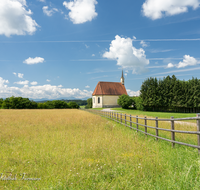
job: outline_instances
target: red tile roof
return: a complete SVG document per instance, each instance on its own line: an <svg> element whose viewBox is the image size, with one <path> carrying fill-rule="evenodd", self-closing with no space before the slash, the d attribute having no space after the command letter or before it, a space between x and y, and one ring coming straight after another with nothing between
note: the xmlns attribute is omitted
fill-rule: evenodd
<svg viewBox="0 0 200 190"><path fill-rule="evenodd" d="M98 82L98 83L92 95L94 96L95 95L123 95L123 94L127 95L127 93L124 85L123 85L119 82Z"/></svg>

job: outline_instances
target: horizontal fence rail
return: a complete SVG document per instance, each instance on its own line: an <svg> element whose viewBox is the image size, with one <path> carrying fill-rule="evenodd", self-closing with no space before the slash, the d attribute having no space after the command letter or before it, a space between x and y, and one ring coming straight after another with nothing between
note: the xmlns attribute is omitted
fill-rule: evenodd
<svg viewBox="0 0 200 190"><path fill-rule="evenodd" d="M161 139L172 143L172 147L174 147L176 143L177 144L183 145L195 148L197 148L200 155L200 113L199 115L198 113L196 117L180 118L176 118L175 120L173 116L169 119L158 119L158 117L154 118L141 117L124 114L116 112L111 112L95 110L87 109L86 111L97 114L122 124L128 127L137 131L156 138L156 140ZM175 130L175 125L176 121L185 121L187 120L196 120L196 131L189 131ZM176 141L175 138L175 134L177 133L192 134L196 134L197 136L197 145L189 144L182 142ZM159 128L158 123L158 121L164 121L171 122L171 129ZM159 131L164 131L171 132L171 139L169 139L159 136ZM147 125L147 121L155 121L155 127ZM149 129L155 129L155 135L147 132L149 127ZM139 123L138 120L144 120L144 124ZM144 127L144 131L139 129L139 125L140 126ZM136 124L136 128L132 126L132 124ZM134 118L136 122L133 121Z"/></svg>

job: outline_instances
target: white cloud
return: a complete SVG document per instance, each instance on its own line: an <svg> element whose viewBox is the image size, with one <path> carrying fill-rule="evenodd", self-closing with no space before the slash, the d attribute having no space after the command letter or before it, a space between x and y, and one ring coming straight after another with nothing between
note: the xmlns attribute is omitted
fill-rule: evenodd
<svg viewBox="0 0 200 190"><path fill-rule="evenodd" d="M34 81L29 84L33 85L35 85L39 84L35 81Z"/></svg>
<svg viewBox="0 0 200 190"><path fill-rule="evenodd" d="M110 45L109 51L104 53L103 56L105 58L116 60L118 65L124 68L129 69L133 69L133 73L139 73L145 71L145 66L149 64L149 60L147 59L146 58L145 52L142 48L138 49L137 49L133 46L132 41L130 38L123 38L117 35L115 36L115 40L112 41Z"/></svg>
<svg viewBox="0 0 200 190"><path fill-rule="evenodd" d="M43 63L44 62L44 58L38 57L33 58L29 57L29 58L22 62L28 64L29 65L34 64Z"/></svg>
<svg viewBox="0 0 200 190"><path fill-rule="evenodd" d="M18 78L23 78L24 74L20 73L16 74L18 73L13 72L14 75L20 77Z"/></svg>
<svg viewBox="0 0 200 190"><path fill-rule="evenodd" d="M52 81L48 79L45 81L49 82Z"/></svg>
<svg viewBox="0 0 200 190"><path fill-rule="evenodd" d="M140 94L140 90L137 91L133 91L129 89L127 89L127 92L129 96L139 96Z"/></svg>
<svg viewBox="0 0 200 190"><path fill-rule="evenodd" d="M175 64L169 63L166 68L171 68L175 67L179 68L183 68L187 66L194 66L200 64L200 61L199 61L193 57L192 57L189 55L184 55L183 57L183 61L181 61L177 64Z"/></svg>
<svg viewBox="0 0 200 190"><path fill-rule="evenodd" d="M88 85L86 86L84 87L86 88L90 88L90 86Z"/></svg>
<svg viewBox="0 0 200 190"><path fill-rule="evenodd" d="M4 79L1 77L0 78L0 89L3 87L7 87L7 85L5 85L5 83L9 83L9 81ZM0 92L1 94L1 89Z"/></svg>
<svg viewBox="0 0 200 190"><path fill-rule="evenodd" d="M69 15L70 20L75 24L79 24L84 23L93 19L98 15L95 11L95 6L97 3L97 1L95 0L75 0L68 2L64 1L63 4L66 8L70 10Z"/></svg>
<svg viewBox="0 0 200 190"><path fill-rule="evenodd" d="M145 16L151 18L152 20L159 19L165 16L170 16L182 13L187 12L189 7L193 7L191 8L196 9L200 6L200 4L199 0L146 0L144 4L142 6L142 11L144 15Z"/></svg>
<svg viewBox="0 0 200 190"><path fill-rule="evenodd" d="M148 47L148 45L145 41L141 40L140 45L141 43L142 47Z"/></svg>
<svg viewBox="0 0 200 190"><path fill-rule="evenodd" d="M36 22L36 21L32 19L30 15L32 14L31 10L26 10L27 6L26 4L26 0L0 0L0 35L4 35L8 37L11 35L24 35L28 34L30 35L34 33L37 29L39 26Z"/></svg>
<svg viewBox="0 0 200 190"><path fill-rule="evenodd" d="M171 63L170 62L167 66L167 68L173 68L175 66Z"/></svg>
<svg viewBox="0 0 200 190"><path fill-rule="evenodd" d="M47 15L47 16L51 16L56 12L58 12L58 9L56 8L51 8L50 10L48 6L43 6L42 10L43 8L43 13Z"/></svg>
<svg viewBox="0 0 200 190"><path fill-rule="evenodd" d="M191 55L184 55L184 57L183 61L178 63L177 68L183 68L187 66L193 66L199 64L200 62L195 59L196 58L189 56Z"/></svg>
<svg viewBox="0 0 200 190"><path fill-rule="evenodd" d="M95 55L96 54L92 54L93 58Z"/></svg>
<svg viewBox="0 0 200 190"><path fill-rule="evenodd" d="M18 73L18 77L21 78L23 78L24 74L20 73Z"/></svg>
<svg viewBox="0 0 200 190"><path fill-rule="evenodd" d="M29 81L27 80L23 81L14 82L14 84L27 85L29 84Z"/></svg>
<svg viewBox="0 0 200 190"><path fill-rule="evenodd" d="M45 0L38 0L41 2L45 2Z"/></svg>
<svg viewBox="0 0 200 190"><path fill-rule="evenodd" d="M126 76L127 76L127 73L123 74Z"/></svg>
<svg viewBox="0 0 200 190"><path fill-rule="evenodd" d="M23 83L26 84L22 87L17 87L13 86L9 87L6 85L4 84L9 83L8 80L4 80L4 79L0 77L0 93L2 98L11 97L11 96L20 97L18 96L25 97L35 99L39 99L44 98L48 99L65 98L75 98L80 99L87 98L91 97L93 92L91 91L85 90L81 90L77 88L72 88L74 89L68 88L62 88L62 85L57 86L53 86L48 84L39 86L28 86L27 83L29 82Z"/></svg>

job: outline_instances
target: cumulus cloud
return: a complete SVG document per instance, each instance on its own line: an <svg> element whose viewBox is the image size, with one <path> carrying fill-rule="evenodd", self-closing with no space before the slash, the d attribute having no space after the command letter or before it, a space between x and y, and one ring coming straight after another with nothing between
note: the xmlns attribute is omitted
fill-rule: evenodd
<svg viewBox="0 0 200 190"><path fill-rule="evenodd" d="M191 66L199 64L199 60L198 62L194 57L192 57L189 55L185 55L183 61L178 63L177 68L183 68L187 66Z"/></svg>
<svg viewBox="0 0 200 190"><path fill-rule="evenodd" d="M44 58L38 57L33 58L29 57L29 58L22 62L27 64L30 65L34 64L43 63L44 62Z"/></svg>
<svg viewBox="0 0 200 190"><path fill-rule="evenodd" d="M12 73L16 76L18 74L14 72Z"/></svg>
<svg viewBox="0 0 200 190"><path fill-rule="evenodd" d="M48 79L45 81L49 82L52 81Z"/></svg>
<svg viewBox="0 0 200 190"><path fill-rule="evenodd" d="M92 54L93 58L95 55L96 54Z"/></svg>
<svg viewBox="0 0 200 190"><path fill-rule="evenodd" d="M85 90L81 90L77 88L72 88L74 89L68 88L62 88L62 85L57 86L53 86L48 84L39 86L28 86L27 84L22 87L17 87L13 86L9 87L5 84L10 82L7 81L9 80L4 80L4 79L0 77L0 93L2 98L4 98L13 96L18 97L18 96L30 98L35 99L39 99L44 98L48 99L67 98L75 98L80 99L87 98L91 97L93 92L91 91Z"/></svg>
<svg viewBox="0 0 200 190"><path fill-rule="evenodd" d="M21 78L23 78L24 74L20 73L18 73L18 77Z"/></svg>
<svg viewBox="0 0 200 190"><path fill-rule="evenodd" d="M56 12L58 12L58 9L56 8L51 8L50 10L48 6L43 6L42 10L43 8L43 13L47 15L47 16L51 16Z"/></svg>
<svg viewBox="0 0 200 190"><path fill-rule="evenodd" d="M27 6L26 4L26 0L0 0L0 35L4 35L8 37L12 35L24 35L28 34L30 35L34 33L37 29L39 26L36 22L36 21L32 19L30 15L32 14L31 10L26 10Z"/></svg>
<svg viewBox="0 0 200 190"><path fill-rule="evenodd" d="M84 23L93 19L98 15L95 11L95 6L97 3L97 1L95 0L75 0L68 2L64 1L63 4L66 8L70 10L69 15L70 20L75 24L79 24Z"/></svg>
<svg viewBox="0 0 200 190"><path fill-rule="evenodd" d="M7 87L8 86L4 84L6 83L9 83L9 81L4 79L1 77L0 78L0 89L3 87ZM1 92L2 91L0 91L0 92Z"/></svg>
<svg viewBox="0 0 200 190"><path fill-rule="evenodd" d="M183 68L187 66L193 66L199 64L200 64L200 61L199 61L193 57L192 57L189 55L184 55L183 57L183 61L181 61L177 64L175 64L169 63L166 68L173 68L171 67Z"/></svg>
<svg viewBox="0 0 200 190"><path fill-rule="evenodd" d="M127 89L127 92L129 96L139 96L140 94L140 90L137 91L133 91L129 89Z"/></svg>
<svg viewBox="0 0 200 190"><path fill-rule="evenodd" d="M29 81L27 80L23 81L14 82L14 84L27 85L29 84Z"/></svg>
<svg viewBox="0 0 200 190"><path fill-rule="evenodd" d="M167 66L167 68L173 68L175 66L171 63L170 62Z"/></svg>
<svg viewBox="0 0 200 190"><path fill-rule="evenodd" d="M130 38L123 38L117 35L115 36L115 40L112 41L110 45L109 51L104 53L103 56L105 58L116 60L118 65L124 68L133 70L133 73L138 73L143 72L146 70L145 66L149 64L149 60L147 59L146 58L145 52L142 48L138 49L137 49L133 46L132 41Z"/></svg>
<svg viewBox="0 0 200 190"><path fill-rule="evenodd" d="M33 85L35 85L39 84L35 81L34 81L29 84Z"/></svg>
<svg viewBox="0 0 200 190"><path fill-rule="evenodd" d="M90 88L90 86L88 85L86 86L84 87L86 88Z"/></svg>
<svg viewBox="0 0 200 190"><path fill-rule="evenodd" d="M200 4L199 0L146 0L144 4L142 6L142 11L144 15L145 16L151 18L152 20L159 19L165 16L170 16L182 13L187 12L189 7L193 7L191 8L196 9L200 6Z"/></svg>

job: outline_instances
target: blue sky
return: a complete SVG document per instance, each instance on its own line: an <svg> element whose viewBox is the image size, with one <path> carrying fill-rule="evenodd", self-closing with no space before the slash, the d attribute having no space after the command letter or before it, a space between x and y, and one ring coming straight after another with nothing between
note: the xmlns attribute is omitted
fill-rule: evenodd
<svg viewBox="0 0 200 190"><path fill-rule="evenodd" d="M12 96L18 96L27 97L31 99L70 99L75 98L86 99L90 97L96 86L99 81L120 82L122 67L125 75L125 86L130 96L138 95L142 82L149 77L153 77L162 78L168 75L175 75L182 80L187 80L193 77L199 78L200 66L200 57L199 53L200 41L200 0L142 0L138 1L128 0L121 1L97 0L16 0L0 0L0 97L4 98Z"/></svg>

